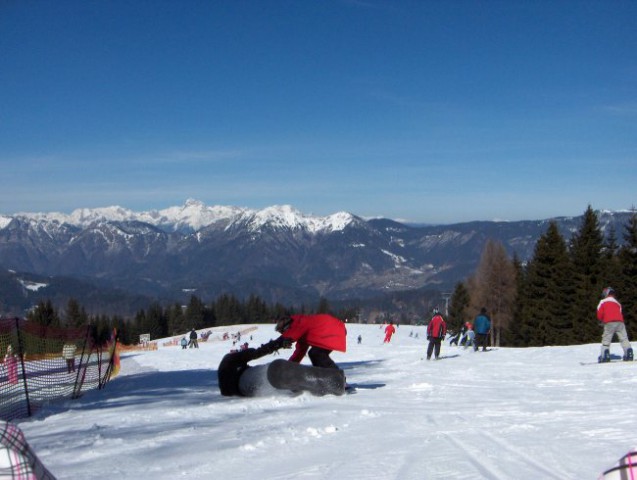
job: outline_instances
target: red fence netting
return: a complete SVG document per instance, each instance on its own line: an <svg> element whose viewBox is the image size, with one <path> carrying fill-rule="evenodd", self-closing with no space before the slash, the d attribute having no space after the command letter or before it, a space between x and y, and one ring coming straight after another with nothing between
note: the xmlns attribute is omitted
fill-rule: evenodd
<svg viewBox="0 0 637 480"><path fill-rule="evenodd" d="M87 390L103 388L110 378L116 374L119 363L116 349L117 343L116 338L103 345L97 345L91 326L76 328L49 327L17 318L0 320L0 419L9 420L31 416L41 406L51 401L77 398Z"/></svg>

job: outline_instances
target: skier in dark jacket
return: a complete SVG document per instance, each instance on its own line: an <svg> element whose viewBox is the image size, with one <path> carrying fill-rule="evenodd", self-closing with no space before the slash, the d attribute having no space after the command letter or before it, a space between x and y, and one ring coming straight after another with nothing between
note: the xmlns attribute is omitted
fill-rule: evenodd
<svg viewBox="0 0 637 480"><path fill-rule="evenodd" d="M435 356L435 360L439 358L441 348L441 344L446 334L446 323L439 312L438 308L434 308L433 312L433 316L427 327L427 338L429 342L427 350L427 360L431 360L432 352Z"/></svg>
<svg viewBox="0 0 637 480"><path fill-rule="evenodd" d="M474 321L475 340L474 347L474 351L477 351L482 346L482 351L486 351L488 334L489 334L491 327L491 321L488 315L485 307L482 307L479 315L477 315Z"/></svg>

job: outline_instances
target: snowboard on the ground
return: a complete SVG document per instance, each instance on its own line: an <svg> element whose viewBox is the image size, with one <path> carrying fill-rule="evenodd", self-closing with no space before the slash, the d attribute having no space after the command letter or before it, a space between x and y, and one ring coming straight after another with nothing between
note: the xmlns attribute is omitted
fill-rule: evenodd
<svg viewBox="0 0 637 480"><path fill-rule="evenodd" d="M347 394L354 394L361 390L371 390L384 387L387 384L383 383L354 383L346 385L345 392Z"/></svg>
<svg viewBox="0 0 637 480"><path fill-rule="evenodd" d="M599 364L616 363L630 363L634 360L623 360L623 356L615 354L610 354L610 360L605 362L599 362L599 358L597 361L585 362L580 362L581 365L595 365Z"/></svg>
<svg viewBox="0 0 637 480"><path fill-rule="evenodd" d="M330 394L337 395L343 395L345 392L345 376L343 371L339 369L317 367L305 365L281 359L277 359L270 364L267 371L267 378L269 383L274 387L278 389L289 390L293 392L299 392L306 391L319 396Z"/></svg>
<svg viewBox="0 0 637 480"><path fill-rule="evenodd" d="M589 365L597 365L612 364L625 363L630 364L634 362L631 360L625 361L622 359L618 359L620 360L613 360L605 362L600 362L596 361L592 362L580 362L580 365L584 366Z"/></svg>

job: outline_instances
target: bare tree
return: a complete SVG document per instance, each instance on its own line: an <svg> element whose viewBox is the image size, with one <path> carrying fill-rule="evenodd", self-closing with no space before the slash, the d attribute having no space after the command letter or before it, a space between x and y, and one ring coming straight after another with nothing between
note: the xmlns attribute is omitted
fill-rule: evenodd
<svg viewBox="0 0 637 480"><path fill-rule="evenodd" d="M516 287L516 274L513 262L509 257L502 243L492 240L488 240L482 252L480 262L475 273L468 281L471 299L471 305L474 311L479 311L482 306L486 308L490 316L492 324L491 345L499 346L503 329L507 328L513 316Z"/></svg>

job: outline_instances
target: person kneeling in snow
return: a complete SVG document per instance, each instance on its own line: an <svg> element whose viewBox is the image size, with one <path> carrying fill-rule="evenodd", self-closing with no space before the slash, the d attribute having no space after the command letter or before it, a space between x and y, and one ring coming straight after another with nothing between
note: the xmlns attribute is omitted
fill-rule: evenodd
<svg viewBox="0 0 637 480"><path fill-rule="evenodd" d="M221 394L225 396L240 396L249 397L271 395L281 391L290 391L294 392L307 391L316 395L334 394L341 395L345 392L345 377L343 371L338 369L309 366L299 364L288 360L278 359L268 364L253 366L248 365L249 362L275 352L282 348L291 348L292 340L281 337L262 345L258 349L252 348L241 351L229 353L224 356L218 368L218 383Z"/></svg>

